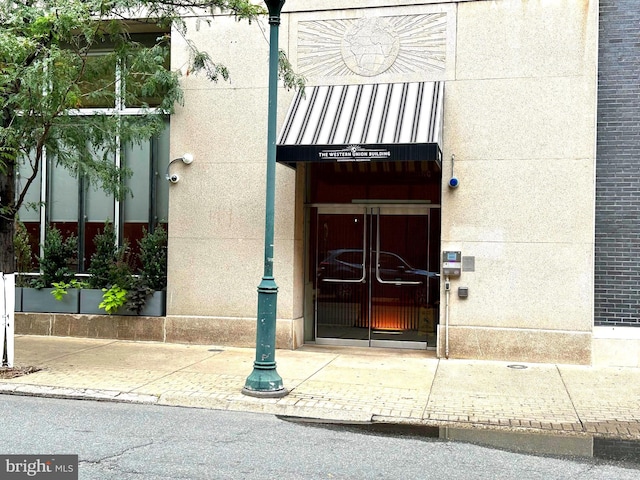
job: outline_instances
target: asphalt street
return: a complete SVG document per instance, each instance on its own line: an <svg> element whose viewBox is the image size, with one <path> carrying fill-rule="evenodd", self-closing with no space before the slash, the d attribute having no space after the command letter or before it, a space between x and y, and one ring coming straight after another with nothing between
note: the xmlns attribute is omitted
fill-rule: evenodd
<svg viewBox="0 0 640 480"><path fill-rule="evenodd" d="M4 454L24 454L43 453L79 455L79 478L100 480L225 479L396 479L400 478L447 479L599 479L636 480L640 472L626 465L585 458L558 458L517 453L419 435L414 431L369 431L354 425L299 423L286 421L274 415L152 405L2 395L0 399L1 438Z"/></svg>

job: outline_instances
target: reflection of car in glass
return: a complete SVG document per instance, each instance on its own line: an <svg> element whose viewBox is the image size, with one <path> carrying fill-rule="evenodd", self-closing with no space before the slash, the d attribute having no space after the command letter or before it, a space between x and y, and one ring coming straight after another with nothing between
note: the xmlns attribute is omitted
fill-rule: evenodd
<svg viewBox="0 0 640 480"><path fill-rule="evenodd" d="M358 249L338 249L329 251L327 256L318 266L318 280L323 283L320 288L326 291L331 289L338 299L346 300L350 297L354 288L360 281L364 282L368 279L363 274L363 251ZM401 257L395 253L380 251L378 257L378 269L371 272L372 278L377 278L378 283L394 286L416 287L416 299L419 304L426 303L426 286L429 278L438 278L438 273L412 267ZM372 252L375 261L376 252Z"/></svg>

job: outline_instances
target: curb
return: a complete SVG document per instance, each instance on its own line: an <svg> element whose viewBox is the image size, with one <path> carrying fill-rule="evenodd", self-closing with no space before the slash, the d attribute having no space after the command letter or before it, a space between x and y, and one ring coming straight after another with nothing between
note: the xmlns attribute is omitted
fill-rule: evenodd
<svg viewBox="0 0 640 480"><path fill-rule="evenodd" d="M479 422L439 418L422 418L379 415L357 406L336 408L288 404L280 399L265 399L246 396L239 393L200 393L168 392L160 395L138 394L113 390L87 389L6 383L0 382L0 395L9 395L98 401L166 406L267 414L294 419L302 422L379 425L393 425L405 427L428 428L450 428L464 430L488 431L531 434L536 435L582 437L639 441L640 422L622 422L614 421L601 423L595 426L587 424L579 428L564 428L563 424L545 426L516 424L507 420L501 421Z"/></svg>
<svg viewBox="0 0 640 480"><path fill-rule="evenodd" d="M158 404L158 397L153 395L143 395L118 391L89 389L77 389L61 387L42 386L25 384L16 384L0 383L0 394L49 398L88 400L118 402L123 403L154 404Z"/></svg>
<svg viewBox="0 0 640 480"><path fill-rule="evenodd" d="M204 394L196 392L192 394L176 393L167 392L159 397L158 405L190 407L241 412L273 414L271 415L304 418L311 418L329 421L351 423L372 422L372 414L355 407L351 409L342 409L326 408L315 406L297 406L280 401L282 399L264 399L237 394Z"/></svg>

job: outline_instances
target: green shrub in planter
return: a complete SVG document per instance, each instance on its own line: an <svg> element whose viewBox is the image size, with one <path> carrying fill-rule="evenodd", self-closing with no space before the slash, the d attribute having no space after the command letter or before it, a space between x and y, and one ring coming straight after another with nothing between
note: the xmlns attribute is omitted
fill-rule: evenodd
<svg viewBox="0 0 640 480"><path fill-rule="evenodd" d="M77 238L73 235L64 240L61 231L54 227L47 229L43 251L43 255L40 259L40 268L42 275L31 282L32 288L23 287L22 296L22 309L26 312L71 313L78 313L79 297L77 289L82 284L73 278L74 272L71 267L75 264L77 257Z"/></svg>
<svg viewBox="0 0 640 480"><path fill-rule="evenodd" d="M91 257L89 267L87 271L90 275L88 282L90 287L99 289L108 288L114 285L118 285L126 290L131 284L132 280L132 268L129 261L129 247L127 243L119 247L116 245L116 234L113 223L106 221L102 232L97 234L94 238L95 252Z"/></svg>
<svg viewBox="0 0 640 480"><path fill-rule="evenodd" d="M80 289L85 288L89 285L87 282L80 281L74 278L67 282L62 281L58 282L53 282L51 294L53 295L55 299L60 301L63 300L64 296L67 295L70 288Z"/></svg>
<svg viewBox="0 0 640 480"><path fill-rule="evenodd" d="M148 297L153 294L155 290L147 285L142 277L136 277L134 280L130 288L127 293L126 300L126 309L135 314L140 314L146 305Z"/></svg>
<svg viewBox="0 0 640 480"><path fill-rule="evenodd" d="M102 301L99 305L99 308L103 309L110 315L117 312L127 301L127 290L123 289L116 284L108 288L103 288L102 291L104 292Z"/></svg>
<svg viewBox="0 0 640 480"><path fill-rule="evenodd" d="M103 231L94 236L95 252L91 257L89 269L89 288L83 291L81 297L81 313L95 313L106 312L110 314L116 313L122 315L164 315L165 296L163 291L166 287L167 257L167 231L160 225L153 232L143 231L143 238L138 242L140 249L138 258L141 266L135 276L131 266L129 246L125 243L122 247L117 247L115 230L110 222L106 222ZM100 300L93 307L90 298L96 296L96 290L101 291Z"/></svg>
<svg viewBox="0 0 640 480"><path fill-rule="evenodd" d="M145 307L149 298L157 291L161 291L166 288L167 276L167 234L165 229L159 224L152 233L143 228L143 238L137 242L140 248L138 257L141 266L137 276L129 287L126 306L128 310L137 314L141 313Z"/></svg>
<svg viewBox="0 0 640 480"><path fill-rule="evenodd" d="M88 272L90 276L87 282L90 288L102 290L101 303L97 306L109 314L114 313L127 302L127 293L133 282L132 269L129 259L129 247L127 243L119 247L116 243L116 234L113 223L106 221L103 230L94 237L95 252L91 257Z"/></svg>
<svg viewBox="0 0 640 480"><path fill-rule="evenodd" d="M145 284L153 290L165 290L167 281L167 231L159 224L152 233L148 232L143 228L143 238L138 242L140 249L139 258L141 266L140 271L140 276L144 281Z"/></svg>
<svg viewBox="0 0 640 480"><path fill-rule="evenodd" d="M62 282L69 283L74 276L75 272L70 267L77 262L77 237L72 235L64 239L60 230L54 227L47 228L43 250L43 255L39 260L41 276L33 282L33 286L37 288L48 288L52 287L54 282Z"/></svg>

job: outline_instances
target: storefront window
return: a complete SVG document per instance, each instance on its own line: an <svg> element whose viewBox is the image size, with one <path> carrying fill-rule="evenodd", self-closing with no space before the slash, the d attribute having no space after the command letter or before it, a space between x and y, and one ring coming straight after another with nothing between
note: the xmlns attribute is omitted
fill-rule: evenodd
<svg viewBox="0 0 640 480"><path fill-rule="evenodd" d="M89 182L82 172L72 172L58 165L54 156L45 154L45 160L37 176L28 190L26 199L19 212L19 217L29 233L34 259L38 259L46 225L55 225L66 237L73 235L78 236L78 272L85 272L95 249L93 239L107 221L115 223L120 243L129 242L134 257L144 230L150 231L162 222L166 230L168 206L168 186L164 178L164 172L169 162L169 118L167 115L164 129L159 135L136 144L126 144L119 138L112 139L119 146L119 152L113 156L114 164L130 169L133 175L125 181L130 192L123 199L118 199ZM145 97L142 85L147 74L143 65L138 72L124 67L112 52L105 50L90 53L86 61L77 114L79 118L88 118L93 115L117 114L122 117L148 115L148 107L158 106L161 99ZM163 33L132 34L131 39L145 46L152 46ZM33 170L28 165L21 165L18 175L18 193ZM166 64L168 69L170 60L167 53ZM104 152L94 151L97 157Z"/></svg>
<svg viewBox="0 0 640 480"><path fill-rule="evenodd" d="M48 158L47 179L47 196L45 200L46 210L48 223L52 224L61 231L65 238L71 235L78 236L78 229L79 183L78 179L67 170L57 166L55 158Z"/></svg>
<svg viewBox="0 0 640 480"><path fill-rule="evenodd" d="M121 236L129 244L133 259L139 250L138 242L143 236L144 230L148 231L159 224L163 224L166 231L168 204L168 183L163 176L169 163L169 130L167 121L165 130L158 136L145 143L140 144L126 145L123 150L123 164L132 171L132 176L127 180L126 184L131 193L122 203L122 229Z"/></svg>

